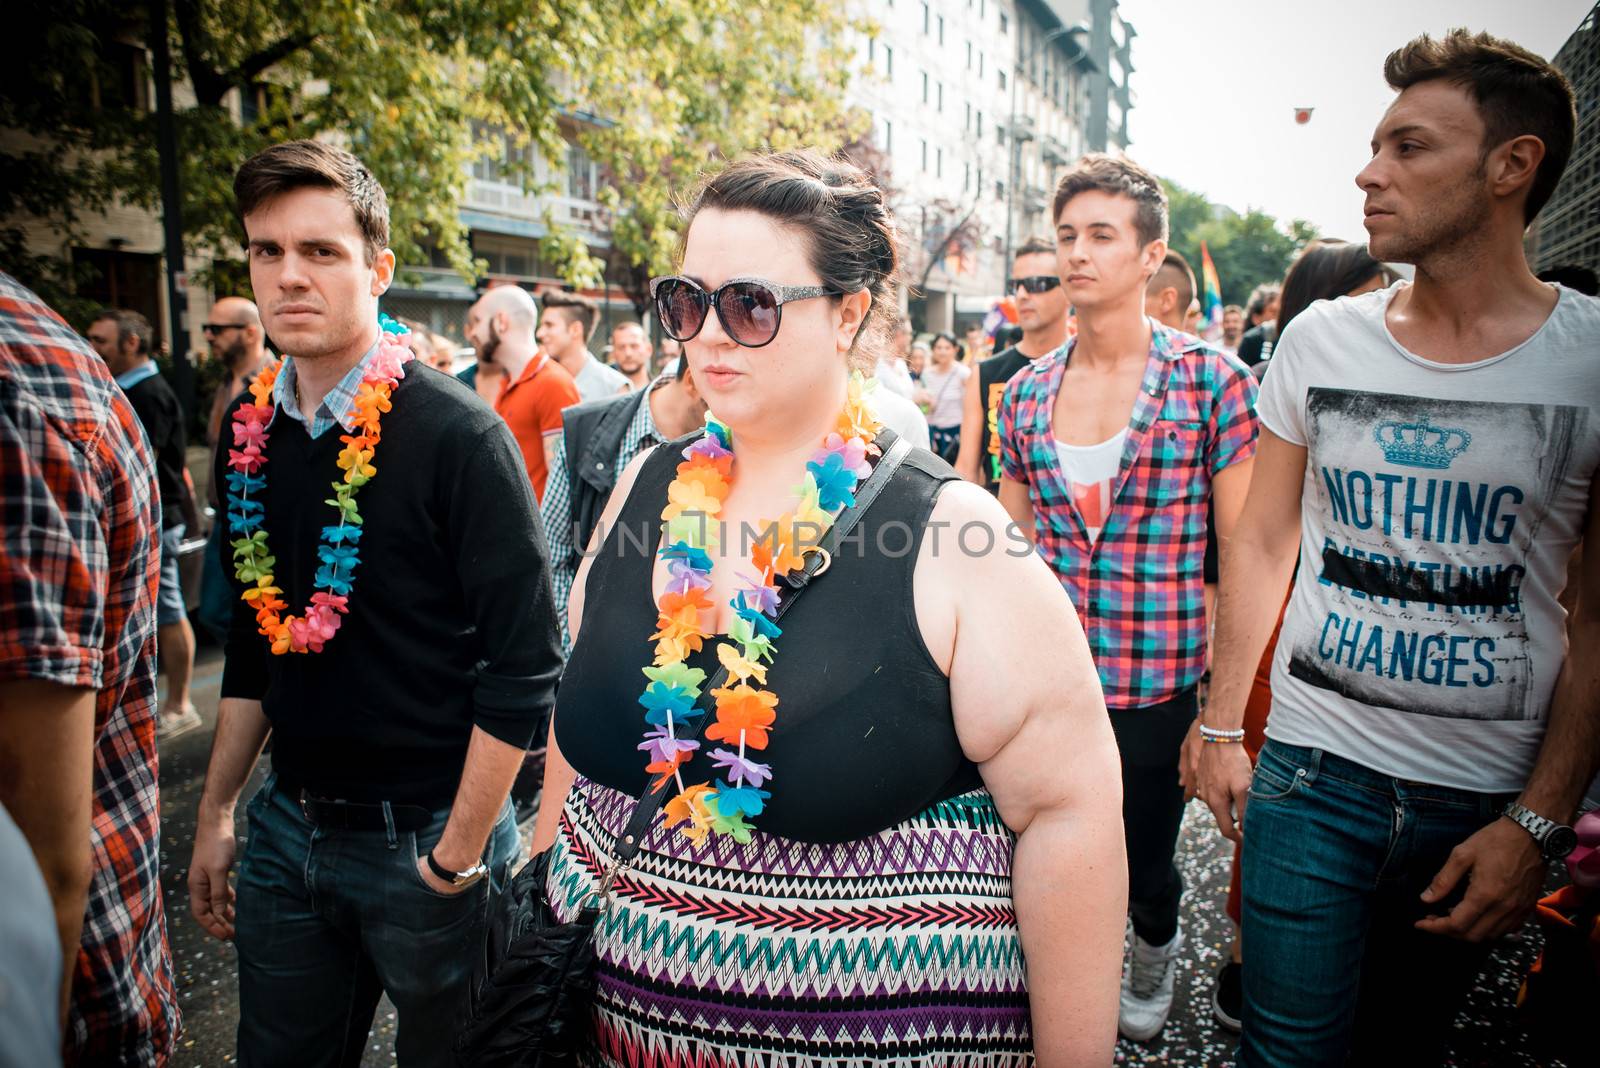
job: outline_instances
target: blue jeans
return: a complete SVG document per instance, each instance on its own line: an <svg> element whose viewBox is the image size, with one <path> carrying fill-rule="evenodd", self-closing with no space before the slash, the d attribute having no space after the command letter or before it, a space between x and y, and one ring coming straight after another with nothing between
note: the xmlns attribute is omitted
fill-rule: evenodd
<svg viewBox="0 0 1600 1068"><path fill-rule="evenodd" d="M1459 901L1459 893L1438 906L1427 906L1419 899L1454 847L1497 818L1512 795L1482 794L1395 779L1330 753L1268 741L1260 755L1246 808L1242 857L1244 1002L1239 1068L1360 1064L1440 1064L1452 1022L1491 948L1416 931L1414 922Z"/></svg>
<svg viewBox="0 0 1600 1068"><path fill-rule="evenodd" d="M441 836L449 812L443 809L422 831L324 831L308 821L271 776L248 804L248 834L237 875L236 931L240 984L239 1063L247 1067L359 1066L380 994L387 993L398 1013L396 1050L400 1066L447 1066L474 959L481 950L490 894L505 885L521 847L508 800L492 833L488 851L491 876L457 895L441 895L424 884L416 866Z"/></svg>

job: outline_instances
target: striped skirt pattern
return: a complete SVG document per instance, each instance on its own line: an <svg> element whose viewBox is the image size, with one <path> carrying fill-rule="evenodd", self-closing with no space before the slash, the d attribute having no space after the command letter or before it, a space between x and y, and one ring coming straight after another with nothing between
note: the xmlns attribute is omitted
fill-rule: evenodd
<svg viewBox="0 0 1600 1068"><path fill-rule="evenodd" d="M596 923L595 943L599 962L592 1065L637 1068L848 1068L936 1065L1015 1068L1033 1063L1024 963L1011 895L1010 872L1015 841L987 792L980 789L934 805L915 817L871 837L834 845L815 845L756 832L748 844L717 836L698 846L658 826L648 833L632 868L618 875L610 906ZM633 808L634 797L579 778L567 800L549 870L548 895L560 919L569 918L595 887Z"/></svg>

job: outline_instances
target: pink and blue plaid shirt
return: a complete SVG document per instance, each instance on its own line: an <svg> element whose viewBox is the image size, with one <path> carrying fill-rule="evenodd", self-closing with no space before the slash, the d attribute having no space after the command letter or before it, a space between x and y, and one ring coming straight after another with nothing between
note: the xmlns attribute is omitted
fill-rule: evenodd
<svg viewBox="0 0 1600 1068"><path fill-rule="evenodd" d="M1067 590L1082 619L1109 707L1123 709L1159 704L1198 682L1205 660L1204 560L1208 506L1214 474L1253 456L1257 439L1256 381L1240 361L1208 347L1202 340L1152 322L1151 352L1129 424L1109 510L1097 538L1092 541L1061 466L1052 424L1055 402L1076 339L1022 371L1007 385L998 416L1004 475L1027 486L1034 510L1037 549Z"/></svg>

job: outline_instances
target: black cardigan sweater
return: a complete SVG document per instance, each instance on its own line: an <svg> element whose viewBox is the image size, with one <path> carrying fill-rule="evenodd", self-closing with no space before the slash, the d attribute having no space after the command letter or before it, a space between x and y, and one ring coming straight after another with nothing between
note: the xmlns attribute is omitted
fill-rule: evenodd
<svg viewBox="0 0 1600 1068"><path fill-rule="evenodd" d="M274 768L281 775L329 797L446 807L455 795L473 726L511 745L525 747L548 718L562 664L550 590L548 554L523 460L508 426L474 393L450 377L412 361L394 392L373 459L375 477L356 494L363 525L347 616L322 653L273 655L248 603L239 601L227 641L222 696L261 700L273 728ZM312 593L321 528L336 523L331 498L343 430L337 427L312 440L301 423L279 411L270 426L264 523L288 614L302 615ZM227 450L232 443L232 413L242 395L227 412L215 471L220 497L226 499Z"/></svg>

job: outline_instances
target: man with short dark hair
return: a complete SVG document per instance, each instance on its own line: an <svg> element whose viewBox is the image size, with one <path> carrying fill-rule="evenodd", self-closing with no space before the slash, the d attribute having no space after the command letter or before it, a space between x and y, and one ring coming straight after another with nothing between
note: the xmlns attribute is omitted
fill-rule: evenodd
<svg viewBox="0 0 1600 1068"><path fill-rule="evenodd" d="M156 735L156 612L162 508L155 469L131 402L72 329L15 279L0 271L0 524L0 802L28 842L53 907L58 967L32 974L33 990L0 992L9 1010L45 1001L53 1011L48 1022L69 1066L127 1065L157 1068L171 1055L181 1026L163 910ZM115 320L97 320L102 348L116 359ZM0 1036L0 1062L25 1037L21 1033ZM49 975L64 980L40 991ZM6 898L6 910L27 904Z"/></svg>
<svg viewBox="0 0 1600 1068"><path fill-rule="evenodd" d="M1525 261L1523 232L1553 191L1575 139L1574 98L1564 76L1543 59L1505 40L1460 31L1415 39L1387 57L1385 77L1398 94L1373 133L1371 159L1358 176L1373 257L1415 265L1415 280L1357 297L1311 304L1280 337L1260 396L1261 445L1246 507L1224 555L1214 680L1199 761L1200 793L1228 837L1243 840L1243 1066L1443 1063L1453 1022L1493 940L1520 924L1539 895L1550 864L1575 846L1571 822L1600 762L1600 483L1600 379L1593 366L1600 302L1536 280ZM1274 662L1267 738L1254 773L1238 739L1248 692L1292 575L1293 586ZM1558 600L1579 546L1577 607L1569 618Z"/></svg>
<svg viewBox="0 0 1600 1068"><path fill-rule="evenodd" d="M1196 688L1205 666L1206 637L1202 574L1208 501L1215 497L1219 533L1226 537L1244 499L1255 445L1255 381L1245 368L1193 338L1145 316L1145 291L1166 257L1167 201L1159 180L1129 159L1090 154L1063 175L1055 196L1057 275L1077 314L1078 333L1065 346L1018 373L1006 388L999 419L1003 471L999 499L1059 576L1082 617L1120 747L1133 945L1122 988L1119 1026L1124 1036L1143 1041L1161 1031L1172 1006L1175 962L1182 943L1178 914L1183 883L1173 861L1185 798L1178 776L1179 752L1198 708Z"/></svg>
<svg viewBox="0 0 1600 1068"><path fill-rule="evenodd" d="M599 306L592 300L578 294L548 289L538 295L542 310L536 333L538 343L574 380L581 398L586 401L610 396L630 390L628 379L593 356L587 345L598 322Z"/></svg>
<svg viewBox="0 0 1600 1068"><path fill-rule="evenodd" d="M201 727L201 718L190 700L195 641L179 576L178 557L187 526L186 516L195 512L187 474L186 421L177 397L160 373L150 353L152 330L148 320L138 312L120 309L103 311L91 322L87 335L90 345L104 360L144 426L156 463L162 503L161 565L157 617L160 634L160 657L167 679L167 692L158 723L163 736L175 736Z"/></svg>
<svg viewBox="0 0 1600 1068"><path fill-rule="evenodd" d="M1247 303L1246 328L1240 339L1237 354L1239 359L1250 368L1269 359L1276 339L1276 323L1281 295L1281 286L1277 284L1261 284L1253 290Z"/></svg>
<svg viewBox="0 0 1600 1068"><path fill-rule="evenodd" d="M1067 299L1056 274L1055 243L1046 237L1029 237L1016 251L1006 289L1017 305L1021 341L980 362L965 386L960 448L954 467L962 477L997 493L1001 471L1000 444L997 432L998 411L1007 382L1024 368L1058 349L1066 340Z"/></svg>
<svg viewBox="0 0 1600 1068"><path fill-rule="evenodd" d="M231 409L214 478L225 487L241 597L228 640L216 736L200 804L189 876L190 909L207 933L235 941L239 963L239 1052L244 1064L340 1064L358 1061L379 995L386 993L398 1011L397 1054L402 1065L449 1065L452 1027L481 944L490 888L503 885L520 850L508 792L532 735L551 705L560 659L536 507L516 441L504 422L449 379L410 363L411 350L381 333L377 303L394 276L385 191L359 159L323 142L299 141L268 148L242 165L233 185L247 242L252 286L268 332L286 354L274 377ZM249 829L234 894L235 806L270 732L273 770L248 807Z"/></svg>
<svg viewBox="0 0 1600 1068"><path fill-rule="evenodd" d="M626 319L614 326L611 333L611 354L614 368L627 379L629 391L643 390L652 383L651 345L644 328L640 323Z"/></svg>

